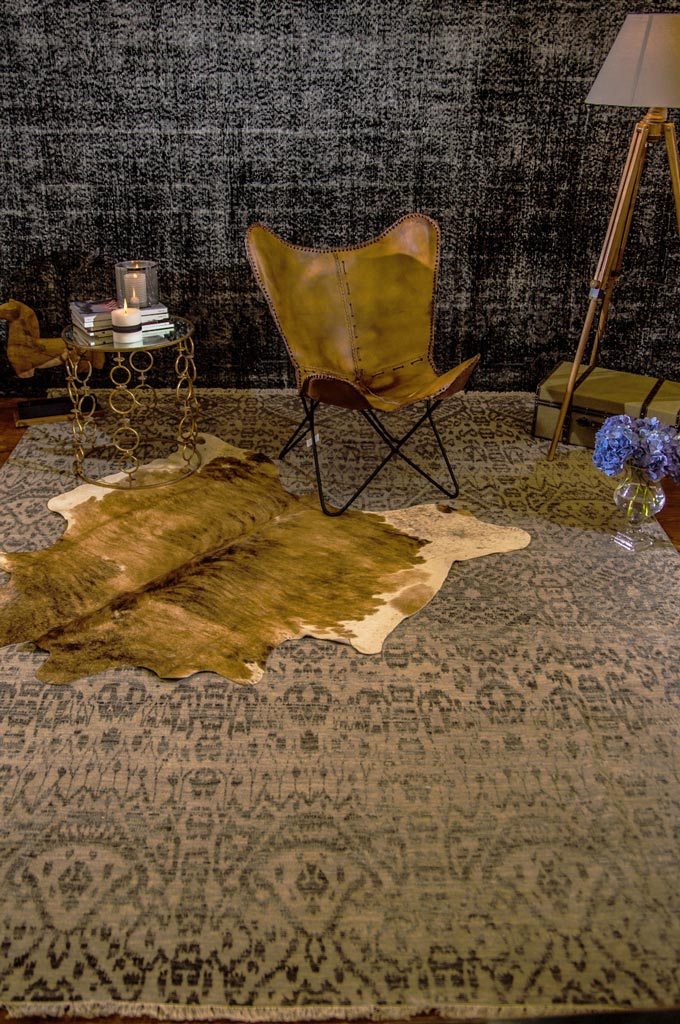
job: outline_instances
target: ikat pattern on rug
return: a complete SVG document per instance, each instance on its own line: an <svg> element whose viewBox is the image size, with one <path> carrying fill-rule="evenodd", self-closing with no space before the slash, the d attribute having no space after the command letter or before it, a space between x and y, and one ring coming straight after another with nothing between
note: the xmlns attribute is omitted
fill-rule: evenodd
<svg viewBox="0 0 680 1024"><path fill-rule="evenodd" d="M676 853L680 820L680 630L677 613L680 560L658 527L655 547L636 557L610 542L618 526L610 480L593 470L590 451L562 448L553 464L545 460L547 443L530 437L532 396L475 393L452 402L438 419L462 485L455 509L531 534L527 548L454 564L439 592L419 613L400 622L375 656L307 637L274 649L258 685L238 685L208 671L174 683L131 667L118 667L57 687L36 678L46 655L26 644L0 651L0 1004L15 1015L118 1013L243 1020L394 1019L434 1010L453 1019L516 1018L597 1010L670 1008L680 1003L680 870ZM32 428L0 475L2 547L16 552L48 546L63 532L63 518L47 509L46 499L72 486L67 428L53 424ZM202 428L242 448L274 456L299 416L292 392L208 392L202 396ZM332 488L340 496L371 455L374 441L329 412L318 428ZM439 500L408 468L393 464L365 494L364 509L396 509ZM311 457L300 449L279 466L283 485L299 495L312 489ZM341 440L344 458L331 460L329 439ZM427 459L430 443L422 437L417 454Z"/></svg>

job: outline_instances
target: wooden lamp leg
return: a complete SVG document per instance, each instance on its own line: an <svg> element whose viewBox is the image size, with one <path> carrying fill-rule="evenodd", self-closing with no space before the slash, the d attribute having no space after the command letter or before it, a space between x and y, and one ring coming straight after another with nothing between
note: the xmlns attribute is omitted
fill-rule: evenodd
<svg viewBox="0 0 680 1024"><path fill-rule="evenodd" d="M675 127L672 122L666 122L663 127L670 170L672 187L675 202L676 218L678 229L680 235L680 168Z"/></svg>
<svg viewBox="0 0 680 1024"><path fill-rule="evenodd" d="M619 278L636 202L645 161L649 134L649 128L642 123L637 126L631 149L632 156L630 190L626 197L626 207L621 209L619 218L618 231L613 232L611 252L608 265L598 265L595 278L603 282L604 292L601 311L593 344L589 365L596 365L598 360L600 344L604 335L612 295Z"/></svg>
<svg viewBox="0 0 680 1024"><path fill-rule="evenodd" d="M647 142L650 134L650 124L645 119L636 125L631 142L595 275L591 283L589 305L547 457L550 462L554 457L572 399L577 376L586 351L598 306L601 301L602 306L591 364L596 362L600 340L604 332L611 296L621 266L645 159ZM680 196L680 173L678 192ZM678 211L680 227L680 205Z"/></svg>

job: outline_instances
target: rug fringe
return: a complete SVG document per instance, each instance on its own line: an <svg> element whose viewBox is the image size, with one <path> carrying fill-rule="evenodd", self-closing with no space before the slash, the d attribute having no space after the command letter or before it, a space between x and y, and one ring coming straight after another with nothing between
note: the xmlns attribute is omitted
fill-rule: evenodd
<svg viewBox="0 0 680 1024"><path fill-rule="evenodd" d="M533 1007L524 1005L451 1005L411 1004L407 1006L349 1006L303 1005L286 1007L204 1006L134 1003L124 1003L113 1001L0 1003L0 1011L7 1020L27 1018L77 1020L111 1017L185 1022L204 1021L284 1023L296 1022L345 1021L405 1022L419 1018L419 1024L424 1024L423 1017L434 1023L451 1021L461 1024L483 1021L491 1024L495 1021L518 1021L549 1017L554 1018L576 1014L615 1013L618 1008L596 1004L557 1006L553 1004ZM663 1008L655 1007L640 1008L639 1012L653 1012Z"/></svg>

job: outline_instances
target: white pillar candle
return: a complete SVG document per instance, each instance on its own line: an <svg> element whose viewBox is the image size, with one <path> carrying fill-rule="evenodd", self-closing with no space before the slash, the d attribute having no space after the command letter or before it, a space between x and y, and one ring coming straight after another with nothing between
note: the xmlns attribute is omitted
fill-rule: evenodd
<svg viewBox="0 0 680 1024"><path fill-rule="evenodd" d="M147 297L146 276L144 271L135 271L125 272L124 278L125 298L130 305L139 307L147 305Z"/></svg>
<svg viewBox="0 0 680 1024"><path fill-rule="evenodd" d="M127 305L126 299L123 306L113 309L111 314L113 339L114 344L135 344L141 342L143 337L141 325L141 313L139 308Z"/></svg>

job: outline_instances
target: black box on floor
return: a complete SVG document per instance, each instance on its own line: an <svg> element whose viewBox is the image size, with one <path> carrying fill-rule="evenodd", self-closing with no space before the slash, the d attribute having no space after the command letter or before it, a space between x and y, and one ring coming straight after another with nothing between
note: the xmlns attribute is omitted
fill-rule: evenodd
<svg viewBox="0 0 680 1024"><path fill-rule="evenodd" d="M44 398L28 399L21 401L17 404L15 415L15 422L17 426L28 426L32 424L54 422L70 419L73 409L70 397L63 398Z"/></svg>

